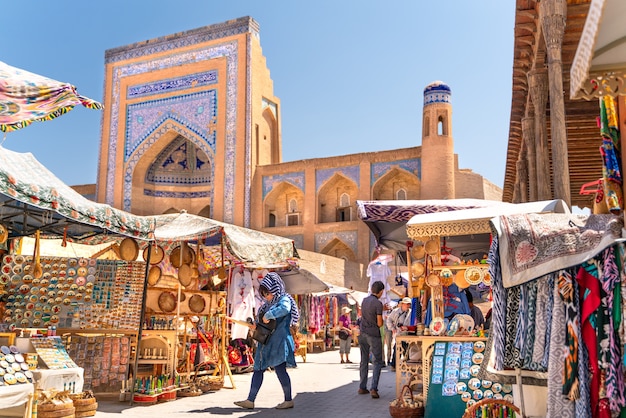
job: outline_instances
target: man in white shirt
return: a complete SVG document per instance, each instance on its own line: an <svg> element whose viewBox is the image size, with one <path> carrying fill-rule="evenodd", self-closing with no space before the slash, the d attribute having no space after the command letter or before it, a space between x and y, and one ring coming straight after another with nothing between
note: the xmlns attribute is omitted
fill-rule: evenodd
<svg viewBox="0 0 626 418"><path fill-rule="evenodd" d="M405 335L411 322L411 306L412 302L411 298L405 297L400 302L396 308L387 316L386 323L387 328L392 331L394 338L400 335ZM396 343L394 342L390 365L392 366L392 370L395 370L396 347Z"/></svg>

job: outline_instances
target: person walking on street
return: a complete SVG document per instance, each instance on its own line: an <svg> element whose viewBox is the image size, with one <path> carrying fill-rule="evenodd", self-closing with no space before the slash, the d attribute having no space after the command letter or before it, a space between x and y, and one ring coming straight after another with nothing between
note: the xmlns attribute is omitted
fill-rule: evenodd
<svg viewBox="0 0 626 418"><path fill-rule="evenodd" d="M342 315L339 317L337 326L339 334L340 342L339 350L341 363L353 363L349 359L352 341L352 334L350 312L352 311L347 305L341 308ZM343 360L345 355L345 361Z"/></svg>
<svg viewBox="0 0 626 418"><path fill-rule="evenodd" d="M380 281L375 281L371 287L371 294L363 300L361 308L361 318L359 342L361 356L360 363L360 380L358 394L365 394L370 393L372 398L379 399L378 386L381 370L384 364L382 349L382 341L380 328L383 324L382 314L383 312L383 303L378 299L382 296L384 289L384 284ZM373 357L373 371L370 390L368 393L367 387L370 352Z"/></svg>
<svg viewBox="0 0 626 418"><path fill-rule="evenodd" d="M394 341L393 348L393 353L391 357L391 362L389 363L395 372L396 347L397 343L395 339L397 336L405 334L407 331L411 321L411 306L412 302L411 298L405 297L400 302L396 308L387 316L386 322L386 326L393 334Z"/></svg>
<svg viewBox="0 0 626 418"><path fill-rule="evenodd" d="M265 344L258 343L254 358L254 366L249 394L246 400L233 402L238 406L247 409L253 409L255 400L262 384L265 370L271 367L275 371L284 392L284 401L276 406L277 409L286 409L294 407L291 390L291 381L286 369L290 367L296 367L295 354L295 343L290 331L290 326L296 324L299 318L299 313L296 302L285 290L284 282L277 273L271 272L264 277L259 286L259 291L266 302L259 309L257 322L269 323L272 319L276 320L275 329Z"/></svg>

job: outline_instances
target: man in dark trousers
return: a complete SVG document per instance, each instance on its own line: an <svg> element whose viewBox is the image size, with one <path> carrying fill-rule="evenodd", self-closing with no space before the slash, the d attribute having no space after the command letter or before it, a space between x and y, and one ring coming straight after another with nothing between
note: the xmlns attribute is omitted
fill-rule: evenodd
<svg viewBox="0 0 626 418"><path fill-rule="evenodd" d="M370 393L373 398L379 398L378 389L378 384L381 370L384 365L381 334L379 329L383 324L382 311L383 313L383 305L379 299L383 295L384 285L381 281L375 281L371 287L371 294L364 299L361 306L361 319L359 341L359 345L361 354L360 365L360 381L358 394L365 394ZM374 357L373 366L373 372L370 390L368 393L367 387L369 360L370 351Z"/></svg>

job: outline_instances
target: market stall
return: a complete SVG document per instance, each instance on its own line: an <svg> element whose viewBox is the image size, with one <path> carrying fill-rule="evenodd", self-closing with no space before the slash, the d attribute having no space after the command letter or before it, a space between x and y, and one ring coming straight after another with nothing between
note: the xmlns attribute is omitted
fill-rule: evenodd
<svg viewBox="0 0 626 418"><path fill-rule="evenodd" d="M397 380L396 389L398 397L404 385L411 383L422 390L420 396L425 403L427 417L444 406L460 417L466 409L484 398L490 398L514 401L513 388L510 383L492 379L477 379L485 355L486 331L474 325L467 294L462 289L471 289L472 293L478 291L478 295L489 295L492 279L488 255L491 243L491 227L489 220L495 216L509 213L570 212L563 202L559 200L516 205L510 204L493 204L489 206L418 215L406 222L407 237L406 257L410 276L409 284L414 305L423 313L421 320L417 321L415 335L398 337L401 347L396 353Z"/></svg>

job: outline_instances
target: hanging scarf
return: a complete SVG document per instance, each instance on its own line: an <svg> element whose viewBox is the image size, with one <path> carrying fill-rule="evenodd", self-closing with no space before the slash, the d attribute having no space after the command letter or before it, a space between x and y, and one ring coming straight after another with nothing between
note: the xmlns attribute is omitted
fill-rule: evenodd
<svg viewBox="0 0 626 418"><path fill-rule="evenodd" d="M294 325L298 323L299 313L297 305L292 296L285 291L285 285L281 277L276 273L270 271L263 279L260 284L269 290L273 296L272 300L266 303L263 308L265 312L277 303L283 297L287 297L291 303L291 320L290 324Z"/></svg>
<svg viewBox="0 0 626 418"><path fill-rule="evenodd" d="M626 399L624 395L625 389L619 339L616 333L617 326L616 326L612 309L616 301L614 300L615 288L620 284L620 275L614 252L614 247L609 247L603 253L603 266L601 280L603 289L606 295L606 302L605 307L609 322L608 333L608 348L606 378L606 396L609 400L611 410L616 412L626 405Z"/></svg>
<svg viewBox="0 0 626 418"><path fill-rule="evenodd" d="M565 306L563 300L560 296L558 282L558 277L562 273L559 271L551 289L553 293L553 302L551 322L551 331L548 351L549 355L548 359L549 363L548 368L548 389L547 418L572 418L576 417L575 403L563 396L562 391L566 352L563 347L566 347L566 325Z"/></svg>
<svg viewBox="0 0 626 418"><path fill-rule="evenodd" d="M577 281L580 287L582 337L587 349L589 356L589 362L591 370L591 385L590 389L591 407L592 411L596 411L599 403L600 393L600 370L598 360L597 331L595 322L596 318L595 312L600 307L601 299L601 292L598 280L591 274L587 270L588 267L593 272L594 266L588 263L583 263L577 274Z"/></svg>
<svg viewBox="0 0 626 418"><path fill-rule="evenodd" d="M576 307L575 290L575 284L569 272L562 270L559 275L557 284L560 296L563 301L565 308L566 330L565 343L568 350L565 358L565 362L563 378L563 393L568 399L573 400L579 398L578 363L579 363L578 350L579 339L577 332L579 328L578 313Z"/></svg>

